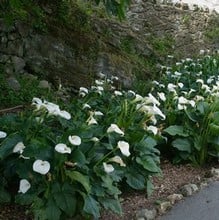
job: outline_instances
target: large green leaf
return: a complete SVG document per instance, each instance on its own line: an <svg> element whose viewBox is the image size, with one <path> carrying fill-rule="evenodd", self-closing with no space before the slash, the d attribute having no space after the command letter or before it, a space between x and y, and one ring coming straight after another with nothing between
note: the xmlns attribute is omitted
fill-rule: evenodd
<svg viewBox="0 0 219 220"><path fill-rule="evenodd" d="M159 154L160 153L158 149L155 148L156 144L157 146L157 141L155 140L151 137L149 137L142 139L138 144L137 142L135 149L139 151L141 153L146 154L155 153Z"/></svg>
<svg viewBox="0 0 219 220"><path fill-rule="evenodd" d="M118 188L118 187L113 185L114 183L113 178L112 180L111 176L107 175L103 176L101 176L102 181L102 185L101 183L102 187L106 188L105 189L105 193L106 192L111 195L115 195L113 196L120 194L121 194L121 192Z"/></svg>
<svg viewBox="0 0 219 220"><path fill-rule="evenodd" d="M167 127L169 128L164 129L164 131L173 136L177 135L185 137L188 137L189 136L188 132L186 132L183 126L173 125L171 126Z"/></svg>
<svg viewBox="0 0 219 220"><path fill-rule="evenodd" d="M93 215L95 219L98 219L100 216L100 208L98 203L91 195L87 195L85 196L84 194L84 205L83 210L87 213Z"/></svg>
<svg viewBox="0 0 219 220"><path fill-rule="evenodd" d="M211 123L207 126L209 126L210 131L212 135L219 136L219 125L212 123Z"/></svg>
<svg viewBox="0 0 219 220"><path fill-rule="evenodd" d="M176 148L181 151L185 151L191 153L191 144L189 140L187 139L177 138L179 139L177 139L172 142L172 146Z"/></svg>
<svg viewBox="0 0 219 220"><path fill-rule="evenodd" d="M55 201L51 198L50 198L47 204L47 206L45 212L48 220L60 220L61 211L57 205L56 205Z"/></svg>
<svg viewBox="0 0 219 220"><path fill-rule="evenodd" d="M81 166L87 163L87 161L85 155L80 151L82 150L79 150L78 148L72 152L72 159L80 166Z"/></svg>
<svg viewBox="0 0 219 220"><path fill-rule="evenodd" d="M154 173L160 172L160 168L159 168L154 160L150 156L147 156L143 157L136 157L136 162L144 167L144 169L145 169L151 172L156 172Z"/></svg>
<svg viewBox="0 0 219 220"><path fill-rule="evenodd" d="M105 209L109 209L116 213L120 215L122 214L122 210L121 205L119 201L115 199L103 198L105 199L100 199L101 204L102 204Z"/></svg>
<svg viewBox="0 0 219 220"><path fill-rule="evenodd" d="M12 153L13 151L14 146L19 142L22 141L22 137L20 135L16 134L12 134L10 135L1 143L0 148L0 159L3 159Z"/></svg>
<svg viewBox="0 0 219 220"><path fill-rule="evenodd" d="M61 191L60 193L56 193L53 195L57 206L67 214L67 215L72 216L75 214L76 206L76 198L74 194L67 191Z"/></svg>
<svg viewBox="0 0 219 220"><path fill-rule="evenodd" d="M145 177L140 174L137 172L132 171L130 172L125 175L127 184L131 187L138 190L143 190L145 187L146 182Z"/></svg>
<svg viewBox="0 0 219 220"><path fill-rule="evenodd" d="M66 175L72 180L78 182L83 185L83 186L87 192L90 192L91 189L89 179L88 177L84 175L77 171L66 171Z"/></svg>

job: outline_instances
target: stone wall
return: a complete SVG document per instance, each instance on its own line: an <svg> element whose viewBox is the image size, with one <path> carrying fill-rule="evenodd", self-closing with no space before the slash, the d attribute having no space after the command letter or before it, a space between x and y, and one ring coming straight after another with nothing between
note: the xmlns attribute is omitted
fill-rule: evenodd
<svg viewBox="0 0 219 220"><path fill-rule="evenodd" d="M181 4L179 3L174 4L169 1L157 1L157 4L153 4L154 1L142 0L135 0L131 6L130 10L128 13L128 22L134 32L139 34L143 38L147 38L151 36L151 35L159 37L170 36L174 39L174 47L176 52L183 56L192 56L198 54L200 49L209 49L211 50L218 49L218 42L211 42L206 38L205 34L208 27L213 24L210 22L219 15L215 12L210 13L208 9L199 8L196 4L191 11L188 5L184 3Z"/></svg>
<svg viewBox="0 0 219 220"><path fill-rule="evenodd" d="M182 57L192 56L199 53L199 49L218 49L218 42L211 42L206 39L205 32L209 25L209 22L217 15L211 14L207 11L199 10L191 11L184 5L173 5L157 3L147 0L134 0L127 14L127 20L122 22L95 17L90 18L91 29L92 33L81 32L77 33L72 30L67 30L54 25L45 33L36 32L29 26L20 22L16 22L13 26L9 27L5 25L3 20L0 20L0 64L4 65L4 70L9 78L24 73L30 73L45 78L54 84L67 84L77 89L81 86L88 86L91 82L94 74L102 72L108 75L115 75L119 76L126 87L130 86L134 78L134 73L140 72L149 77L150 77L150 69L147 69L146 61L153 59L153 62L162 62L162 55L167 55L167 52L173 53ZM171 38L173 42L169 51L165 51L166 53L160 54L158 46L162 47L162 39ZM159 46L154 39L161 40Z"/></svg>

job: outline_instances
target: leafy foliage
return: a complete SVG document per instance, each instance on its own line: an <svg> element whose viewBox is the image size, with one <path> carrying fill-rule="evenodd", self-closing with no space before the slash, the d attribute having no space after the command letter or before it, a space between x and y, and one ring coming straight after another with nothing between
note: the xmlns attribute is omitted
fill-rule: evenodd
<svg viewBox="0 0 219 220"><path fill-rule="evenodd" d="M37 98L33 99L34 111L13 115L6 115L0 118L1 130L7 132L7 137L0 138L0 172L4 182L2 190L5 201L9 201L11 191L9 185L14 184L18 191L14 201L21 204L31 205L35 218L46 219L66 219L76 215L99 217L101 208L109 209L121 215L121 206L119 201L120 189L124 183L135 189L147 189L151 194L151 187L150 176L160 173L159 162L159 151L155 148L160 137L158 133L153 133L148 127L156 120L159 127L160 116L150 111L142 111L141 107L153 108L153 103L146 104L144 99L132 91L127 92L114 90L111 84L111 80L96 80L96 85L89 89L81 88L80 93L81 98L74 99L68 105L64 105L68 112L63 110L56 104Z"/></svg>

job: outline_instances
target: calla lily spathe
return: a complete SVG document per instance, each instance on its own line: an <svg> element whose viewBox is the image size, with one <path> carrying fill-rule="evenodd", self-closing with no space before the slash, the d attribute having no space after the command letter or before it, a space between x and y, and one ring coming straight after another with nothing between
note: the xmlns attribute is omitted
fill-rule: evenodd
<svg viewBox="0 0 219 220"><path fill-rule="evenodd" d="M69 142L73 145L79 146L81 143L81 138L79 136L73 135L68 137Z"/></svg>
<svg viewBox="0 0 219 220"><path fill-rule="evenodd" d="M127 165L125 164L120 156L115 156L111 158L110 157L109 161L117 163L121 166L124 167Z"/></svg>
<svg viewBox="0 0 219 220"><path fill-rule="evenodd" d="M3 138L5 138L7 135L7 133L2 131L0 131L0 139Z"/></svg>
<svg viewBox="0 0 219 220"><path fill-rule="evenodd" d="M123 136L124 136L124 132L115 124L111 124L109 128L107 129L107 133L109 133L114 132L119 134Z"/></svg>
<svg viewBox="0 0 219 220"><path fill-rule="evenodd" d="M120 141L117 143L117 147L119 148L121 152L124 156L129 157L130 156L129 147L129 143L124 141Z"/></svg>
<svg viewBox="0 0 219 220"><path fill-rule="evenodd" d="M152 125L151 125L147 127L147 131L151 131L154 135L157 135L158 131L158 128Z"/></svg>
<svg viewBox="0 0 219 220"><path fill-rule="evenodd" d="M30 189L31 185L28 180L24 179L21 179L19 184L19 188L18 192L21 193L25 194L23 193L25 193Z"/></svg>
<svg viewBox="0 0 219 220"><path fill-rule="evenodd" d="M91 115L88 119L87 121L88 125L93 125L98 124L97 120Z"/></svg>
<svg viewBox="0 0 219 220"><path fill-rule="evenodd" d="M103 164L104 170L106 173L110 173L114 171L114 167L110 164L105 163L104 161Z"/></svg>
<svg viewBox="0 0 219 220"><path fill-rule="evenodd" d="M18 142L13 149L13 153L17 153L22 154L25 148L25 144L24 146L23 142Z"/></svg>
<svg viewBox="0 0 219 220"><path fill-rule="evenodd" d="M67 145L62 143L60 143L55 146L55 150L59 153L64 154L66 153L71 154L71 148L67 147Z"/></svg>
<svg viewBox="0 0 219 220"><path fill-rule="evenodd" d="M50 169L50 163L48 161L44 161L39 159L37 160L33 163L33 171L34 171L43 175L44 175L48 173Z"/></svg>
<svg viewBox="0 0 219 220"><path fill-rule="evenodd" d="M35 97L32 101L32 105L34 105L35 106L37 110L43 109L43 108L47 110L50 115L60 116L61 117L67 119L65 120L69 120L71 119L71 115L67 111L61 110L60 109L58 105L51 102L45 101L47 100L42 101L41 99Z"/></svg>

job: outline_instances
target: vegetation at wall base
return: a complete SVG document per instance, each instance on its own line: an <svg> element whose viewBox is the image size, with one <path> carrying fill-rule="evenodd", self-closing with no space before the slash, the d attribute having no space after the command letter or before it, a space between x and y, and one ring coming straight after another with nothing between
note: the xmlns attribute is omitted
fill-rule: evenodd
<svg viewBox="0 0 219 220"><path fill-rule="evenodd" d="M148 196L152 191L151 176L162 174L159 166L161 157L169 157L174 163L187 162L201 166L219 157L218 143L219 131L219 80L218 76L219 62L219 55L203 55L196 59L187 58L171 66L161 66L162 78L158 81L152 81L150 88L138 92L119 90L114 87L114 82L118 80L117 77L107 78L104 74L100 74L101 79L95 80L95 84L89 88L81 87L77 98L73 98L67 103L62 103L58 105L43 98L33 97L31 108L27 111L23 112L5 114L0 117L0 172L1 176L0 199L1 203L14 201L19 204L28 206L36 219L68 219L69 217L80 216L86 219L93 218L99 218L102 208L121 214L120 194L122 189L128 186L136 190L147 190Z"/></svg>

